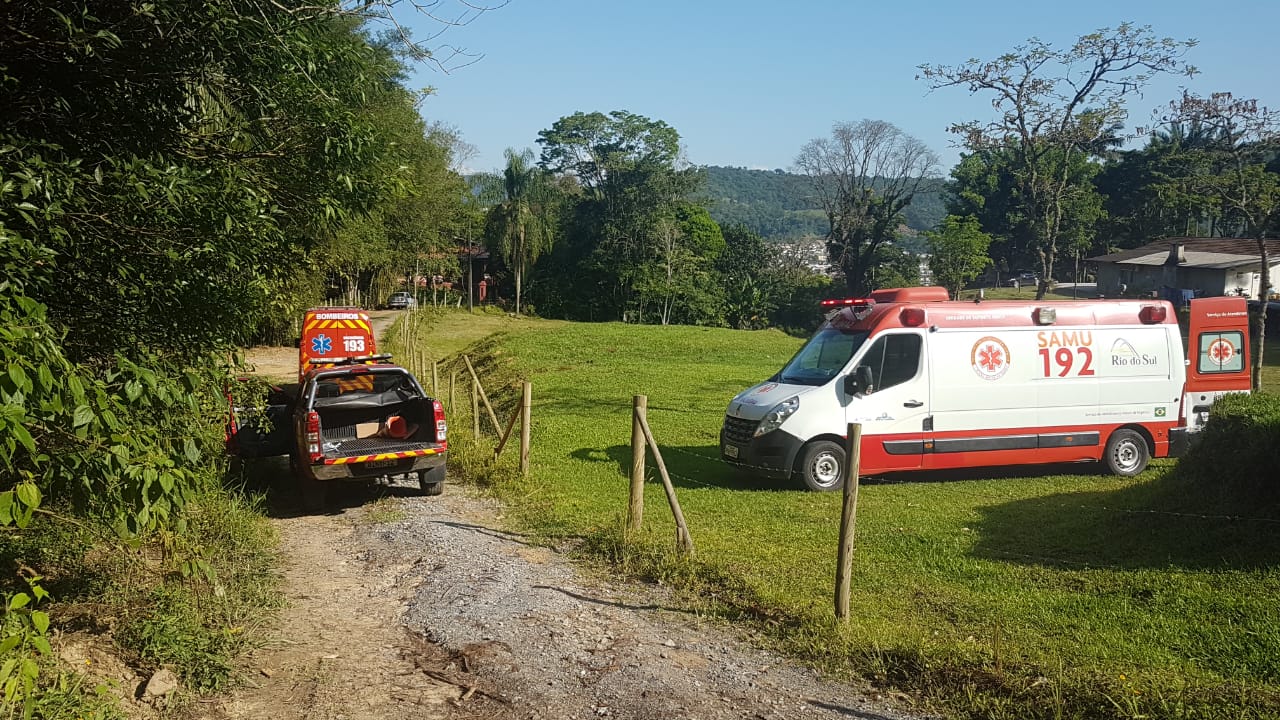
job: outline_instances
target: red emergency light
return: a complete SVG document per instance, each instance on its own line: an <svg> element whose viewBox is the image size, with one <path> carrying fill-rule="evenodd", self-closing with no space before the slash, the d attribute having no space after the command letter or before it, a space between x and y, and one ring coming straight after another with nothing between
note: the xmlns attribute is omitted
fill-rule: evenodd
<svg viewBox="0 0 1280 720"><path fill-rule="evenodd" d="M925 309L916 307L909 307L903 309L900 313L900 320L904 326L913 327L917 327L924 324L926 318Z"/></svg>
<svg viewBox="0 0 1280 720"><path fill-rule="evenodd" d="M1166 318L1166 308L1162 305L1148 305L1142 307L1139 313L1139 319L1144 324L1158 324L1164 322Z"/></svg>
<svg viewBox="0 0 1280 720"><path fill-rule="evenodd" d="M875 301L869 298L840 298L836 299L825 299L820 302L820 305L825 308L842 307L870 307L875 305Z"/></svg>

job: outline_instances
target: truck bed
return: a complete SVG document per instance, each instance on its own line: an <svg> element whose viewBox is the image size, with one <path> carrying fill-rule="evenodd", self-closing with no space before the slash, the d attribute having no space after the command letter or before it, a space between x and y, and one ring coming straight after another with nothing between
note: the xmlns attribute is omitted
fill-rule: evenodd
<svg viewBox="0 0 1280 720"><path fill-rule="evenodd" d="M325 428L322 417L322 450L327 457L343 457L381 453L404 452L422 449L433 444L430 439L417 439L425 434L425 427L421 424L413 437L402 439L373 437L357 439L356 424Z"/></svg>

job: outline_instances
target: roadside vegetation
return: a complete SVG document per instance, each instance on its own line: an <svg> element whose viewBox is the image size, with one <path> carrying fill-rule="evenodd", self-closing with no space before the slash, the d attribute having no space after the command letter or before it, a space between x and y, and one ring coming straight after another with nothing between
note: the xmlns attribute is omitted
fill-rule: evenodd
<svg viewBox="0 0 1280 720"><path fill-rule="evenodd" d="M490 463L492 437L473 443L465 393L450 414L453 461L512 503L514 517L555 543L577 538L582 553L632 574L683 588L691 608L757 627L781 647L833 673L854 675L905 690L951 715L976 718L1271 717L1280 703L1280 569L1280 506L1224 490L1223 473L1268 479L1268 467L1209 452L1180 468L1164 460L1136 478L1115 478L1087 465L903 475L865 483L860 496L851 621L843 628L834 622L832 603L840 498L737 474L718 460L718 433L727 399L778 369L799 344L781 332L528 322L470 350L501 415L514 404L517 378L534 383L533 468L530 479L519 479L510 460ZM674 554L674 527L659 483L646 488L645 530L638 538L622 536L629 468L631 396L648 394L650 422L676 485L697 549L692 562ZM1251 405L1230 405L1232 416L1266 416L1274 433L1275 399L1263 394Z"/></svg>
<svg viewBox="0 0 1280 720"><path fill-rule="evenodd" d="M292 3L116 3L70 0L54 3L4 5L0 15L0 201L0 711L4 717L115 717L152 674L168 669L187 692L211 691L234 681L236 656L262 639L254 632L279 603L273 568L275 540L258 505L227 469L223 435L237 348L258 339L287 339L299 308L320 302L335 265L369 281L386 274L399 242L446 236L462 214L462 178L450 170L457 137L425 122L415 109L420 98L404 88L403 38L375 36L363 23L388 9L377 1L352 14ZM147 700L173 711L192 697L181 691ZM368 262L350 259L364 249Z"/></svg>
<svg viewBox="0 0 1280 720"><path fill-rule="evenodd" d="M486 246L492 311L414 315L448 338L424 350L453 376L458 351L469 348L501 407L517 374L535 380L537 472L520 482L465 435L466 410L450 407L458 472L491 479L544 534L585 538L585 547L637 573L700 587L715 610L759 622L797 654L918 691L960 712L1015 717L1017 707L1091 715L1258 710L1276 697L1274 531L1267 519L1206 520L1198 514L1259 515L1198 495L1209 460L1191 475L1161 466L1130 482L1060 468L1048 477L969 477L868 487L854 625L833 633L825 608L833 500L729 476L716 458L716 434L727 397L775 370L798 342L782 332L812 329L818 298L919 282L922 217L946 217L930 237L943 280L956 289L985 268L1005 275L1036 267L1043 297L1057 265L1176 234L1247 235L1261 241L1280 214L1280 116L1225 93L1177 100L1141 149L1118 151L1127 97L1157 73L1194 74L1185 57L1194 46L1129 24L1083 36L1068 51L1034 41L992 62L920 66L930 87L996 88L1019 70L1032 93L999 110L1000 122L954 124L967 152L942 184L930 149L884 120L844 122L800 147L794 175L767 184L811 200L777 199L786 227L820 227L818 248L777 245L707 209L705 174L685 161L677 128L628 111L569 111L532 139L539 151L512 150L502 171L464 179L457 171L469 154L457 130L431 122L431 92L408 90L409 59L438 62L390 24L391 0L338 4L269 0L173 3L63 0L0 5L0 318L0 716L111 717L134 688L111 687L61 653L81 633L141 679L168 667L188 690L211 690L234 680L234 659L273 607L270 530L224 457L224 421L244 345L293 341L301 309L326 302L377 306L392 289L413 288L421 301L460 302ZM652 509L649 535L623 543L616 529L631 394L650 394L650 415L684 490L700 551L695 564L673 563L661 549L670 530ZM1091 80L1065 105L1061 89L1082 71ZM517 319L520 314L625 324L587 325ZM1271 408L1229 405L1251 424ZM1058 130L1019 135L1000 123Z"/></svg>

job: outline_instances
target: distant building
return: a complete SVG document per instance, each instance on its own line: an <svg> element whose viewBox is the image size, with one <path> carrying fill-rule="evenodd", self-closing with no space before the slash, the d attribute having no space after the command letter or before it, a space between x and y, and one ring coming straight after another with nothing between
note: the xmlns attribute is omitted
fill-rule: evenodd
<svg viewBox="0 0 1280 720"><path fill-rule="evenodd" d="M832 275L834 270L827 256L825 239L815 236L805 236L805 237L785 242L779 244L779 253L780 259L784 265L804 267L815 273Z"/></svg>
<svg viewBox="0 0 1280 720"><path fill-rule="evenodd" d="M1260 260L1256 240L1245 238L1203 238L1181 237L1162 240L1137 248L1103 256L1088 258L1086 262L1096 270L1099 293L1108 296L1120 295L1122 284L1129 295L1174 290L1194 291L1203 296L1244 295L1256 297L1261 285ZM1274 291L1280 287L1280 239L1268 239L1267 243L1270 283Z"/></svg>

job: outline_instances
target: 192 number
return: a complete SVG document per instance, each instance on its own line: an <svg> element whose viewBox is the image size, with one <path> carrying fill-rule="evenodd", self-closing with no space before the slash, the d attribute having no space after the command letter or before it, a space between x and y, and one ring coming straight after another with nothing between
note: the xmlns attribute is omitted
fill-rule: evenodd
<svg viewBox="0 0 1280 720"><path fill-rule="evenodd" d="M1056 367L1058 377L1066 377L1073 369L1077 355L1082 361L1076 376L1093 376L1095 373L1091 366L1093 358L1091 348L1081 346L1074 349L1067 347L1060 347L1053 351L1049 348L1040 348L1039 353L1043 362L1043 377L1050 377Z"/></svg>

